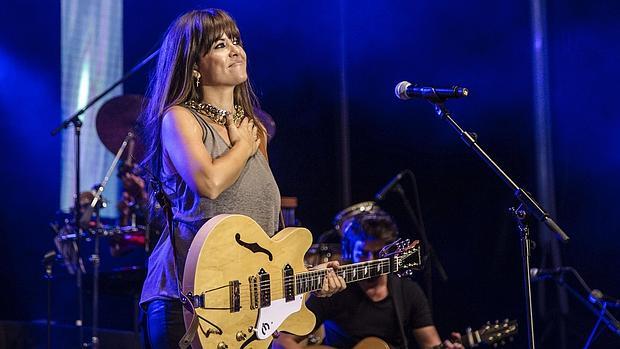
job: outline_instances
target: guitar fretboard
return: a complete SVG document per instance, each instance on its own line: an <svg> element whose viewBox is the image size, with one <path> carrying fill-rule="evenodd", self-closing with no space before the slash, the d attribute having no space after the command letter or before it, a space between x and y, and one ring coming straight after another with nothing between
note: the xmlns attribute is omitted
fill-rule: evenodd
<svg viewBox="0 0 620 349"><path fill-rule="evenodd" d="M367 279L392 272L391 259L386 258L376 260L340 266L336 272L337 275L342 276L346 283L349 283L362 280ZM327 273L330 269L320 269L311 271L295 274L295 286L296 294L300 294L315 291L321 290Z"/></svg>

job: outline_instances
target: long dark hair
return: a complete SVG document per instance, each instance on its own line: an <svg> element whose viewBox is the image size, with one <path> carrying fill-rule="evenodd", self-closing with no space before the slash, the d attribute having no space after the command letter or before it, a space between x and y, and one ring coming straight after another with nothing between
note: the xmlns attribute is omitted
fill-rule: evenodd
<svg viewBox="0 0 620 349"><path fill-rule="evenodd" d="M191 11L178 17L170 26L164 36L160 50L155 70L152 74L147 92L148 101L144 111L140 118L141 137L145 146L145 157L141 165L159 181L163 164L162 154L161 133L162 117L169 108L191 100L202 101L202 91L194 83L192 76L193 67L197 64L201 56L208 52L215 41L225 34L232 39L237 39L241 42L239 30L235 22L229 14L219 9L204 9ZM254 111L259 109L259 104L248 79L234 88L234 103L242 106L247 117L251 118L258 127L259 136L264 140L266 135L265 129L256 116ZM149 186L151 193L153 186Z"/></svg>

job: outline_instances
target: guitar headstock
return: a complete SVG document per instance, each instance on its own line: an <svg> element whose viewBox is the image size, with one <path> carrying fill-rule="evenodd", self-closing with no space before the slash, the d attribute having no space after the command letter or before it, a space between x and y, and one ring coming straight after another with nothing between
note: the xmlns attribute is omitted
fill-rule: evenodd
<svg viewBox="0 0 620 349"><path fill-rule="evenodd" d="M496 321L493 323L488 322L475 332L478 334L473 336L465 335L473 341L472 346L482 343L495 346L505 344L505 341L511 339L518 331L518 324L516 320L505 319L503 322Z"/></svg>
<svg viewBox="0 0 620 349"><path fill-rule="evenodd" d="M411 276L416 271L422 269L422 262L419 241L415 239L412 243L407 239L403 240L399 239L394 242L384 247L380 252L380 256L383 258L389 257L393 260L395 267L395 273L399 276Z"/></svg>

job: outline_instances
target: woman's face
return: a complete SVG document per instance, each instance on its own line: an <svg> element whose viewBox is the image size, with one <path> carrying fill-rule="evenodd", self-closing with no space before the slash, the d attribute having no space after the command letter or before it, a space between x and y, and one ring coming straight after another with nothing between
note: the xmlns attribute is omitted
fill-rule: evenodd
<svg viewBox="0 0 620 349"><path fill-rule="evenodd" d="M220 38L214 42L207 53L201 57L198 66L201 77L201 85L212 86L237 86L247 80L246 59L246 54L237 38L229 38L225 33Z"/></svg>

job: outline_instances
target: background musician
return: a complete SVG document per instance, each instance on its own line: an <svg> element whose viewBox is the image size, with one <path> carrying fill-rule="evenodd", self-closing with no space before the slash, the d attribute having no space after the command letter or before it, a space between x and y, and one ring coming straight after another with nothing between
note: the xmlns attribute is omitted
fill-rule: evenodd
<svg viewBox="0 0 620 349"><path fill-rule="evenodd" d="M416 346L426 349L443 344L433 323L431 311L424 294L418 284L408 279L385 275L357 282L330 298L319 298L311 296L305 305L317 316L316 328L324 323L325 331L324 344L330 347L341 348L352 348L366 337L377 337L385 341L390 348L412 348ZM387 244L396 240L398 234L396 225L385 212L366 213L362 212L343 224L344 236L342 246L343 259L355 263L376 259L380 250ZM305 338L282 332L274 347L288 349L301 348L300 342ZM460 345L448 340L443 342L444 348L464 348ZM458 341L461 336L457 333L452 333L452 341Z"/></svg>

